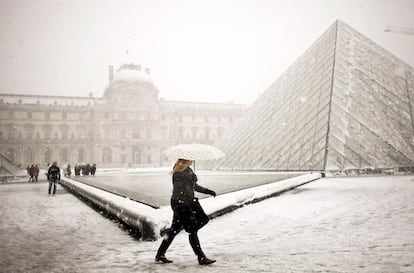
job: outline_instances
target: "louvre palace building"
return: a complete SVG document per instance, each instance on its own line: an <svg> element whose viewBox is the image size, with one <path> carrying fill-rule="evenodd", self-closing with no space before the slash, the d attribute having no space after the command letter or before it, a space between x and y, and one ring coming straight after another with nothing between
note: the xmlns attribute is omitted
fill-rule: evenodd
<svg viewBox="0 0 414 273"><path fill-rule="evenodd" d="M244 109L244 105L229 103L212 103L169 101L159 97L159 91L152 81L149 69L133 64L124 64L115 72L113 66L109 66L109 83L102 97L94 97L91 93L88 97L54 96L10 94L0 94L0 144L1 164L3 171L15 166L24 167L30 164L37 164L44 168L48 162L57 161L59 165L85 163L96 164L100 167L133 167L162 166L171 164L170 160L163 155L163 151L170 146L185 143L195 143L212 144L240 117Z"/></svg>

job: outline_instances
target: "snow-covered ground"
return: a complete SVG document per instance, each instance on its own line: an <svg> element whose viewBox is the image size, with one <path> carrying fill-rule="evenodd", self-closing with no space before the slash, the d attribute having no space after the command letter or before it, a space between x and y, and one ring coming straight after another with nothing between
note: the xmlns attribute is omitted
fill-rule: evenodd
<svg viewBox="0 0 414 273"><path fill-rule="evenodd" d="M0 185L0 267L3 272L193 272L385 272L414 272L414 176L391 176L385 177L328 178L313 182L274 198L246 206L231 213L214 219L199 232L202 247L209 257L217 259L216 263L207 268L199 266L189 245L187 236L184 231L178 235L167 253L167 257L175 261L171 264L156 264L153 259L161 239L154 241L137 241L115 223L100 215L60 187L56 196L47 196L47 183L24 183Z"/></svg>

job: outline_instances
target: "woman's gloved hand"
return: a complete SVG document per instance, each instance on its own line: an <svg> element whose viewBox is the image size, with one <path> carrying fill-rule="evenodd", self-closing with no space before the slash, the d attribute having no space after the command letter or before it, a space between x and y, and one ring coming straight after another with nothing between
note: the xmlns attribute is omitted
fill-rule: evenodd
<svg viewBox="0 0 414 273"><path fill-rule="evenodd" d="M212 190L210 190L209 193L211 195L214 197L216 197L216 192Z"/></svg>

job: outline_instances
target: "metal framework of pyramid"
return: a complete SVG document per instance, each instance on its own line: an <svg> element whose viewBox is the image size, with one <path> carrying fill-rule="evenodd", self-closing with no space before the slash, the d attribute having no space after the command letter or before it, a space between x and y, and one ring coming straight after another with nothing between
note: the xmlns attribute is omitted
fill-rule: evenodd
<svg viewBox="0 0 414 273"><path fill-rule="evenodd" d="M414 164L414 72L412 68L343 22L338 20L286 71L250 106L236 123L214 144L225 152L225 157L217 161L205 163L203 167L217 169L248 170L309 170L328 171L356 169L370 169L404 167L412 168Z"/></svg>

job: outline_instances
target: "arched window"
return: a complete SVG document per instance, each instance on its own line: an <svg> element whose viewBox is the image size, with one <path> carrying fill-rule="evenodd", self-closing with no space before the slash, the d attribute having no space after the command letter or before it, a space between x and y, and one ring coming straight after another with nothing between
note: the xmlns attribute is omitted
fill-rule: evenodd
<svg viewBox="0 0 414 273"><path fill-rule="evenodd" d="M109 147L105 147L103 150L103 154L102 152L103 158L103 163L112 163L112 152L110 148Z"/></svg>

